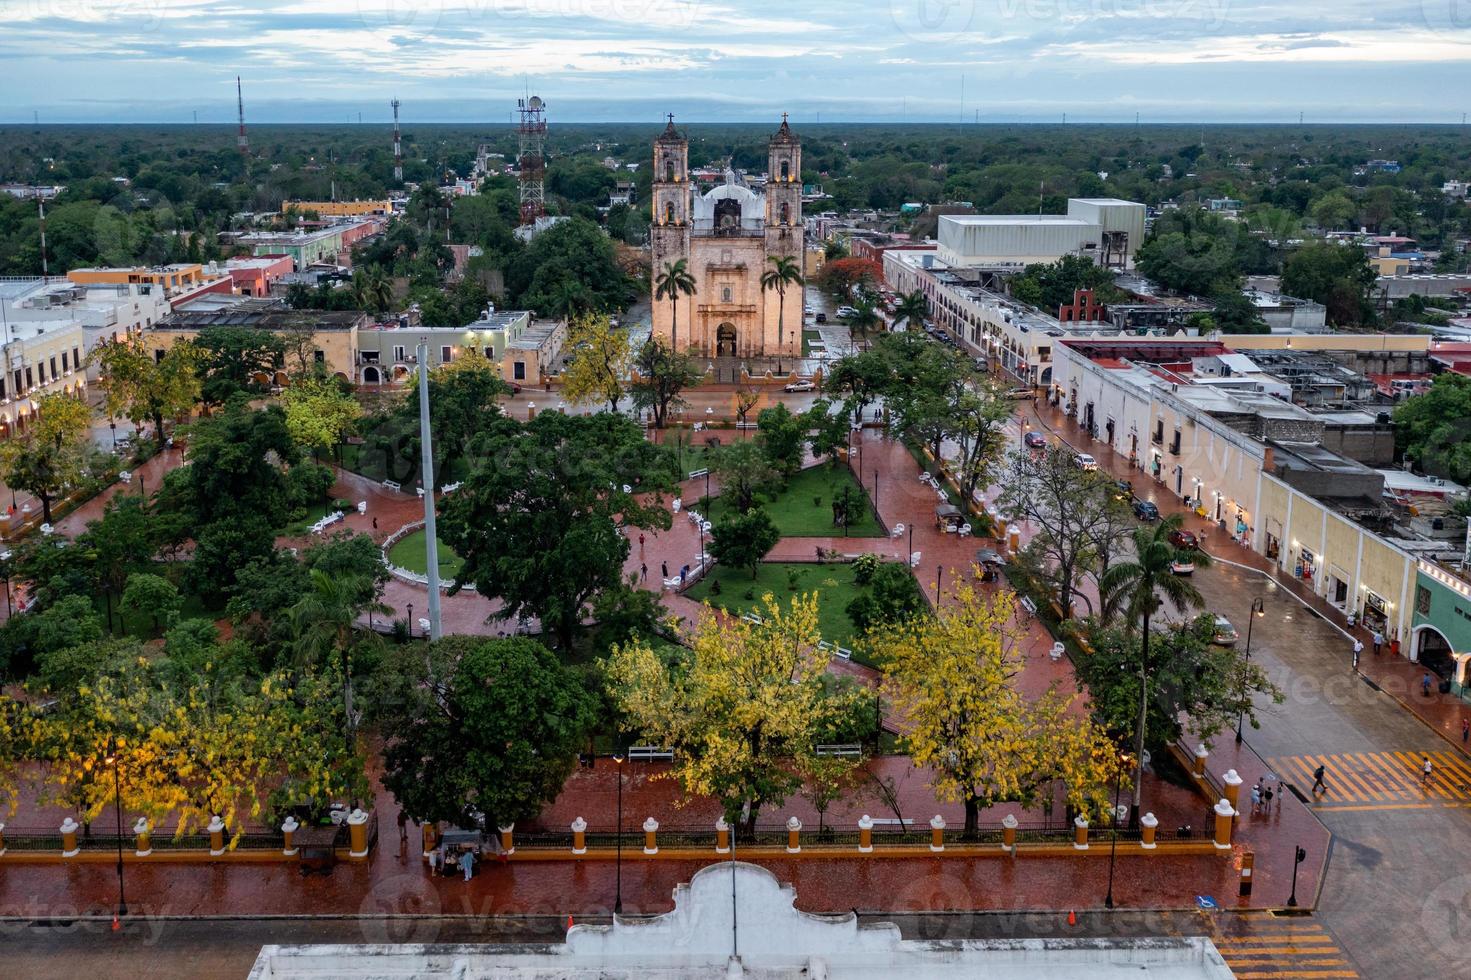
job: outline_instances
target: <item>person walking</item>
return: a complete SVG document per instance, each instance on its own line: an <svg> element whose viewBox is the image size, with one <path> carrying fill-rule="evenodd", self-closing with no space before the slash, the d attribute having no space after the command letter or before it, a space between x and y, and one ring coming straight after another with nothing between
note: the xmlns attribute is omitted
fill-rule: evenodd
<svg viewBox="0 0 1471 980"><path fill-rule="evenodd" d="M378 530L378 520L375 515L372 519L372 528L374 531Z"/></svg>
<svg viewBox="0 0 1471 980"><path fill-rule="evenodd" d="M1260 811L1262 800L1262 786L1259 782L1252 787L1251 792L1252 814L1256 816Z"/></svg>
<svg viewBox="0 0 1471 980"><path fill-rule="evenodd" d="M646 563L641 563L640 574L640 583L646 582L648 567Z"/></svg>
<svg viewBox="0 0 1471 980"><path fill-rule="evenodd" d="M640 557L644 557L645 545L645 535L641 533L638 538Z"/></svg>
<svg viewBox="0 0 1471 980"><path fill-rule="evenodd" d="M473 876L474 859L474 855L472 851L468 849L463 852L459 862L463 873L464 881L469 882Z"/></svg>
<svg viewBox="0 0 1471 980"><path fill-rule="evenodd" d="M669 578L669 573L667 561L661 561L661 574L662 580L667 581Z"/></svg>
<svg viewBox="0 0 1471 980"><path fill-rule="evenodd" d="M1381 631L1376 629L1372 636L1373 646L1373 652L1376 657L1380 654L1381 648L1384 641L1384 637Z"/></svg>
<svg viewBox="0 0 1471 980"><path fill-rule="evenodd" d="M1425 697L1430 697L1431 693L1431 688L1432 682L1431 675L1427 670L1422 677L1422 692Z"/></svg>
<svg viewBox="0 0 1471 980"><path fill-rule="evenodd" d="M438 873L441 854L441 847L436 847L428 852L428 857L429 869L432 877Z"/></svg>
<svg viewBox="0 0 1471 980"><path fill-rule="evenodd" d="M404 856L406 852L408 838L407 831L407 827L408 819L405 811L400 808L397 818L397 822L400 834L400 857Z"/></svg>
<svg viewBox="0 0 1471 980"><path fill-rule="evenodd" d="M1361 640L1355 639L1353 647L1352 658L1352 667L1356 672L1358 669L1359 661L1363 646Z"/></svg>
<svg viewBox="0 0 1471 980"><path fill-rule="evenodd" d="M1468 742L1468 739L1471 739L1471 720L1463 718L1461 724L1461 735L1463 744Z"/></svg>
<svg viewBox="0 0 1471 980"><path fill-rule="evenodd" d="M1269 784L1263 787L1263 812L1267 815L1271 815L1274 793Z"/></svg>
<svg viewBox="0 0 1471 980"><path fill-rule="evenodd" d="M1325 772L1325 767L1322 765L1318 765L1314 772L1314 781L1312 791L1315 795L1326 790L1326 785L1324 780Z"/></svg>
<svg viewBox="0 0 1471 980"><path fill-rule="evenodd" d="M1432 763L1427 755L1423 760L1421 779L1422 788L1428 784L1432 774Z"/></svg>

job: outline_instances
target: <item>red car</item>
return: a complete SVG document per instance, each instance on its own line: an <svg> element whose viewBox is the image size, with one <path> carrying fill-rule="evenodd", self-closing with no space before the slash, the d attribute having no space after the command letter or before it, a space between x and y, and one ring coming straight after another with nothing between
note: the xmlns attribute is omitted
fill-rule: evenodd
<svg viewBox="0 0 1471 980"><path fill-rule="evenodd" d="M1180 529L1170 532L1168 537L1169 543L1174 547L1181 550L1192 550L1198 548L1198 540L1195 534L1187 530Z"/></svg>

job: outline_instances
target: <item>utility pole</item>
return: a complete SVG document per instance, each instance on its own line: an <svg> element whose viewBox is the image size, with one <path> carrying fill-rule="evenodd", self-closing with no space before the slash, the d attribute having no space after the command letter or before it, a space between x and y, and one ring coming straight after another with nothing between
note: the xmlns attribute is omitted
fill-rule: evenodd
<svg viewBox="0 0 1471 980"><path fill-rule="evenodd" d="M49 276L45 230L45 223L44 200L38 197L38 205L41 260L43 273L43 278Z"/></svg>
<svg viewBox="0 0 1471 980"><path fill-rule="evenodd" d="M421 485L424 491L424 498L428 600L429 637L431 641L440 640L441 625L435 497L428 380L428 344L420 341L416 350L419 372L419 392L421 451Z"/></svg>

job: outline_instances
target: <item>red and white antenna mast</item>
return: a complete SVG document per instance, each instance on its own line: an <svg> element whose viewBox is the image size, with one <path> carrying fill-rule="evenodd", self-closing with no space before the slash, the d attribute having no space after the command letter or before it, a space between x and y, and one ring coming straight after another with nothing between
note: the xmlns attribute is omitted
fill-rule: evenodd
<svg viewBox="0 0 1471 980"><path fill-rule="evenodd" d="M538 96L533 95L518 100L519 123L518 130L518 166L520 177L520 219L522 225L534 224L537 218L545 214L544 191L545 163L544 144L546 131L545 102Z"/></svg>
<svg viewBox="0 0 1471 980"><path fill-rule="evenodd" d="M399 121L399 110L401 102L395 97L391 102L394 122L393 137L394 165L393 177L396 182L402 183L403 178L402 154Z"/></svg>
<svg viewBox="0 0 1471 980"><path fill-rule="evenodd" d="M237 94L238 128L237 145L241 155L249 157L249 145L246 133L243 105L243 95L240 77L237 75Z"/></svg>

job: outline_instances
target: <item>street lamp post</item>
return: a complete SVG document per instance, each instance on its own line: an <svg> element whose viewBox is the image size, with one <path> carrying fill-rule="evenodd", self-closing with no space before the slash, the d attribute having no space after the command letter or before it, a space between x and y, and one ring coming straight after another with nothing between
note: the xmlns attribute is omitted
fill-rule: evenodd
<svg viewBox="0 0 1471 980"><path fill-rule="evenodd" d="M1238 745L1243 742L1243 729L1244 715L1246 703L1252 633L1255 618L1264 616L1264 600L1261 596L1252 601L1248 622L1248 632L1242 674L1241 702L1239 709L1235 740Z"/></svg>
<svg viewBox="0 0 1471 980"><path fill-rule="evenodd" d="M128 913L124 889L124 873L121 813L120 778L120 762L116 737L110 737L107 754L104 759L105 763L112 766L114 774L117 858L116 866L119 892L117 918L125 917Z"/></svg>
<svg viewBox="0 0 1471 980"><path fill-rule="evenodd" d="M936 607L938 608L941 596L943 573L943 565L937 565L936 594Z"/></svg>
<svg viewBox="0 0 1471 980"><path fill-rule="evenodd" d="M1306 851L1301 846L1297 846L1295 849L1291 891L1287 904L1288 907L1297 907L1298 903L1296 895L1296 887L1298 866L1306 859L1307 855Z"/></svg>
<svg viewBox="0 0 1471 980"><path fill-rule="evenodd" d="M109 426L111 430L112 448L115 453L117 448L116 435L116 424L115 420L109 419Z"/></svg>
<svg viewBox="0 0 1471 980"><path fill-rule="evenodd" d="M876 515L879 511L879 475L876 467L873 477L874 496L874 508Z"/></svg>
<svg viewBox="0 0 1471 980"><path fill-rule="evenodd" d="M1125 756L1120 758L1120 769L1116 772L1115 783L1114 806L1111 816L1112 834L1110 853L1109 874L1107 892L1105 899L1105 907L1112 910L1115 905L1113 894L1113 887L1117 846L1122 773L1128 768L1128 760Z"/></svg>
<svg viewBox="0 0 1471 980"><path fill-rule="evenodd" d="M622 768L625 757L624 752L620 751L613 755L617 773L617 819L615 873L616 877L614 915L622 913L621 892L621 856L622 834L622 787L623 781Z"/></svg>
<svg viewBox="0 0 1471 980"><path fill-rule="evenodd" d="M413 605L411 602L407 604L407 619L408 635L411 640L414 636L414 630Z"/></svg>
<svg viewBox="0 0 1471 980"><path fill-rule="evenodd" d="M912 520L907 528L908 540L908 552L906 558L906 560L913 555L913 537L914 523Z"/></svg>

